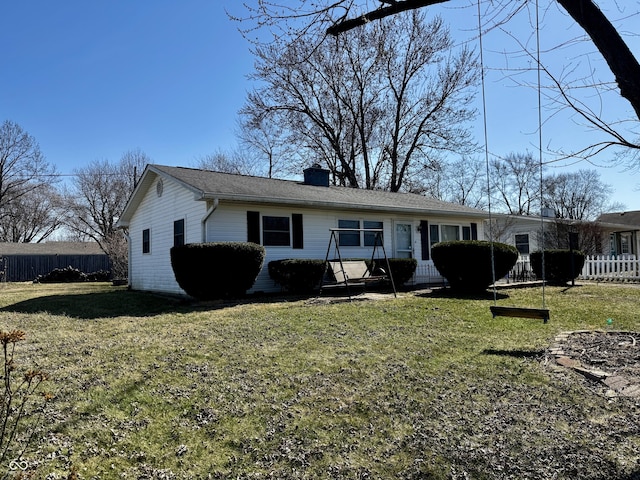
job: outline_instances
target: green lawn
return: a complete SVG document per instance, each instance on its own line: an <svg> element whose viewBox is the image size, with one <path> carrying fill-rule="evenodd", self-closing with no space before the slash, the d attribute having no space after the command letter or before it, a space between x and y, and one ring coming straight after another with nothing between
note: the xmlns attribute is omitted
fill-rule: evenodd
<svg viewBox="0 0 640 480"><path fill-rule="evenodd" d="M80 479L139 478L391 478L516 478L636 478L640 471L640 401L627 398L606 398L600 386L571 372L549 366L545 351L559 331L605 328L607 318L613 318L615 330L640 331L640 288L631 286L585 285L566 289L547 287L546 302L551 311L551 322L491 317L489 309L494 297L457 299L444 293L404 294L394 298L328 304L305 300L259 299L233 304L188 304L172 298L127 291L104 284L60 285L0 284L0 329L25 329L28 339L17 347L19 366L38 366L51 374L48 388L55 396L46 406L42 428L25 454L33 478L66 478L71 471ZM535 289L499 290L498 304L541 307L541 290Z"/></svg>

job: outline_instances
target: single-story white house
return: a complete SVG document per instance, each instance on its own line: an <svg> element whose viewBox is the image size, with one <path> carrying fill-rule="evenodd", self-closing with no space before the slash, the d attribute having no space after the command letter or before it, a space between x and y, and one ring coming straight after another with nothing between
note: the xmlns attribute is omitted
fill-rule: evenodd
<svg viewBox="0 0 640 480"><path fill-rule="evenodd" d="M326 259L332 228L347 228L355 231L339 233L340 253L343 258L369 258L372 253L375 238L365 230L382 229L384 247L389 257L418 259L419 268L432 266L430 251L432 244L446 240L484 238L483 222L488 216L484 211L415 194L399 193L329 186L329 171L314 166L304 171L304 181L281 180L223 173L180 167L147 165L117 225L127 230L129 238L129 284L132 289L184 294L175 280L170 261L170 248L175 245L190 243L228 241L249 241L261 244L266 248L265 264L251 292L277 291L281 288L269 277L267 265L272 260L289 258Z"/></svg>

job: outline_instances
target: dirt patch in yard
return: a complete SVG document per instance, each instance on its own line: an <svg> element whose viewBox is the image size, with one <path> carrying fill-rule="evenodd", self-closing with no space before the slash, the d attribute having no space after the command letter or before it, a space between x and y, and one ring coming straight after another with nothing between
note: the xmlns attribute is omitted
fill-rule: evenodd
<svg viewBox="0 0 640 480"><path fill-rule="evenodd" d="M550 351L555 357L557 364L571 369L604 386L608 396L619 395L640 398L640 332L602 331L577 331L560 334L556 338L556 343L552 346Z"/></svg>

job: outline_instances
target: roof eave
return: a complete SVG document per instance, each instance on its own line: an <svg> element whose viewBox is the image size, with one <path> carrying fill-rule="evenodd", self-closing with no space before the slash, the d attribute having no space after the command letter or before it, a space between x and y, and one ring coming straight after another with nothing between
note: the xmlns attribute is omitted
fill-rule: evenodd
<svg viewBox="0 0 640 480"><path fill-rule="evenodd" d="M363 210L381 212L381 211L388 212L414 214L436 214L441 216L468 217L486 218L487 214L484 212L439 210L416 207L399 207L371 204L361 204L356 206L352 203L321 201L312 201L284 198L267 198L259 196L250 195L228 194L204 193L198 200L213 200L270 205L281 205L316 208L320 207L331 208L341 210Z"/></svg>

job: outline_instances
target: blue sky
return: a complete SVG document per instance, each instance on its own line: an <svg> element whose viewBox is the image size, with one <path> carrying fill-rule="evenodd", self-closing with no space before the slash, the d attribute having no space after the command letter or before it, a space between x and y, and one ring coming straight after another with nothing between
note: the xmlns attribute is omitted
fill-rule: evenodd
<svg viewBox="0 0 640 480"><path fill-rule="evenodd" d="M1 3L0 10L3 26L0 30L0 121L13 120L37 139L46 158L65 174L95 159L117 160L126 151L140 147L155 163L192 166L199 156L235 147L236 116L253 84L245 77L252 72L253 62L248 43L238 31L238 24L227 19L225 8L241 14L240 1L227 0L95 0L26 0ZM490 150L500 155L537 149L537 97L534 89L518 86L497 69L509 59L509 66L521 60L503 53L517 50L512 34L524 42L531 38L525 21L509 23L507 32L495 31L485 36L486 62L489 69L486 83ZM543 130L544 145L581 146L594 136L568 117L558 115L547 121ZM639 174L617 168L598 168L604 181L616 186L614 199L640 211ZM474 8L457 9L465 0L431 8L454 22L451 32L461 41L475 34ZM553 8L544 17L543 46L550 46L578 36L581 32ZM559 48L547 56L557 73L584 53ZM614 96L602 105L610 118L630 118L632 109ZM584 54L588 65L606 78L607 70L596 54ZM570 161L548 167L548 173L578 168L596 168L591 164L566 165ZM630 37L632 51L640 57L639 37ZM478 140L482 141L481 117L473 126ZM605 164L613 156L607 153L596 165ZM626 25L632 30L638 19L632 16ZM627 13L615 11L611 15L623 18Z"/></svg>

